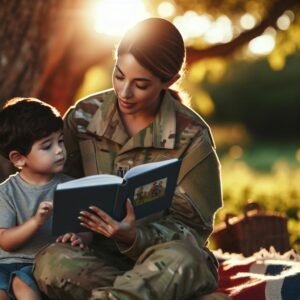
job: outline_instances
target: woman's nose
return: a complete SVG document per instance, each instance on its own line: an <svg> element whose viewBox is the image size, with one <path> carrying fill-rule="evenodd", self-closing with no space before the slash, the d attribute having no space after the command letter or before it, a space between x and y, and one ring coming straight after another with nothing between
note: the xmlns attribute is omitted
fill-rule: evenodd
<svg viewBox="0 0 300 300"><path fill-rule="evenodd" d="M122 87L120 96L125 99L130 98L132 95L131 87L129 83L125 83Z"/></svg>

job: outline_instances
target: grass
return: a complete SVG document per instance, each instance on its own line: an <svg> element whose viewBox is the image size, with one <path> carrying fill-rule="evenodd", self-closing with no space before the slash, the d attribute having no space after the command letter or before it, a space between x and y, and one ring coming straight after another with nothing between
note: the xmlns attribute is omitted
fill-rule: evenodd
<svg viewBox="0 0 300 300"><path fill-rule="evenodd" d="M257 201L264 210L269 211L273 211L285 213L288 218L288 228L290 235L290 242L295 249L300 250L300 190L299 186L300 178L300 165L296 155L299 151L296 145L291 143L287 145L277 144L271 144L263 142L247 148L246 147L234 146L221 149L220 155L222 166L222 178L224 202L224 208L219 211L216 216L216 223L223 222L226 213L242 214L245 203L250 199Z"/></svg>

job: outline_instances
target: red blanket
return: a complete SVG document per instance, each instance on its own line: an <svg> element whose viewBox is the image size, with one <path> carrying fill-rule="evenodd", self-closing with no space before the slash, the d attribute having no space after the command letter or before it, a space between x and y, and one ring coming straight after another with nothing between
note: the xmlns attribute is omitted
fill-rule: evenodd
<svg viewBox="0 0 300 300"><path fill-rule="evenodd" d="M219 287L217 291L227 293L233 300L300 300L300 255L292 251L283 255L274 252L269 252L262 250L253 256L246 258L235 255L224 255L219 253L215 253L219 260L221 261L219 269Z"/></svg>

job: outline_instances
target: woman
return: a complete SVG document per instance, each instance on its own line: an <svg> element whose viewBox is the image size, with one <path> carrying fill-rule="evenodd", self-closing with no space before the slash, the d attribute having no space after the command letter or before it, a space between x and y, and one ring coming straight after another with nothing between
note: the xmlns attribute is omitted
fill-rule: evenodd
<svg viewBox="0 0 300 300"><path fill-rule="evenodd" d="M117 174L126 172L131 167L139 164L173 158L182 158L182 164L176 189L170 210L165 215L161 213L136 222L131 202L127 201L127 216L119 223L97 208L93 208L96 217L88 212L83 212L80 217L82 225L95 233L91 251L72 248L63 244L52 245L42 251L36 259L35 276L41 288L51 299L129 299L186 299L193 295L202 295L213 291L217 286L217 267L214 257L206 247L207 239L212 231L214 214L222 204L219 165L209 127L197 114L180 103L178 95L168 88L179 79L185 56L184 43L178 30L168 21L156 18L150 18L139 23L125 34L117 49L115 67L113 73L113 89L92 95L80 101L68 111L65 117L65 143L69 156L67 164L67 173L76 177L101 173Z"/></svg>

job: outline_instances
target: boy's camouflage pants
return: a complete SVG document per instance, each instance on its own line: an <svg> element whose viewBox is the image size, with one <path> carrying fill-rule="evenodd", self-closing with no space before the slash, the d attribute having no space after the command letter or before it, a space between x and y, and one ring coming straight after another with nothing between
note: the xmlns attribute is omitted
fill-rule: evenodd
<svg viewBox="0 0 300 300"><path fill-rule="evenodd" d="M48 295L50 299L60 299L65 300L72 299L93 299L144 300L180 300L187 299L194 294L201 295L213 291L217 286L217 274L216 269L207 253L203 250L183 241L173 241L148 248L135 263L122 254L109 251L93 251L83 250L64 244L53 244L38 253L34 269L34 275L42 291Z"/></svg>

